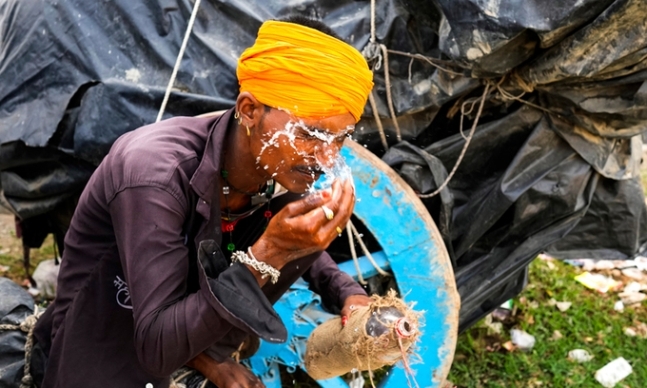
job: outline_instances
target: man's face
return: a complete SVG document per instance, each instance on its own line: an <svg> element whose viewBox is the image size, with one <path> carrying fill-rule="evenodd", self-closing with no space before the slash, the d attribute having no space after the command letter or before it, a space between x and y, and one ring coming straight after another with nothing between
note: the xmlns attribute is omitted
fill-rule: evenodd
<svg viewBox="0 0 647 388"><path fill-rule="evenodd" d="M318 119L306 119L298 118L284 111L276 109L268 109L260 121L259 127L254 130L250 143L252 152L257 156L256 160L257 168L262 169L290 192L301 193L306 192L325 170L329 170L333 165L346 138L354 131L355 119L350 113Z"/></svg>

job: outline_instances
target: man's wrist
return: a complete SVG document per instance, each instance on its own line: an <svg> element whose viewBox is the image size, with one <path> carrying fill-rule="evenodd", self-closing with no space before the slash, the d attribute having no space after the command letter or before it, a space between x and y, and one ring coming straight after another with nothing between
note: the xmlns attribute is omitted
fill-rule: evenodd
<svg viewBox="0 0 647 388"><path fill-rule="evenodd" d="M204 375L210 368L221 363L218 362L204 353L200 353L194 358L186 363L186 367L187 366L200 372Z"/></svg>
<svg viewBox="0 0 647 388"><path fill-rule="evenodd" d="M256 260L263 262L280 271L284 265L284 260L281 259L281 255L276 249L272 249L269 245L262 240L258 240L257 242L250 247Z"/></svg>

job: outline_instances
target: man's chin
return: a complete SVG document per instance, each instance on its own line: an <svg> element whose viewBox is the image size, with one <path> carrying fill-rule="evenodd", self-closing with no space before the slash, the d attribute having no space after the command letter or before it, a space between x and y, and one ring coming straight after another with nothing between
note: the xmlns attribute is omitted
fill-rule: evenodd
<svg viewBox="0 0 647 388"><path fill-rule="evenodd" d="M285 185L281 184L285 189L292 193L301 194L307 193L311 186L310 184L300 183L296 182L292 182Z"/></svg>

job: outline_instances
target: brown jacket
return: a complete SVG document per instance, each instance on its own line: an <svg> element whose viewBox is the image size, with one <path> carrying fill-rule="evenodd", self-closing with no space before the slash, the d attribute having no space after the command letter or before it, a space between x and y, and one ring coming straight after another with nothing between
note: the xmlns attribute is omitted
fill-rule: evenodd
<svg viewBox="0 0 647 388"><path fill-rule="evenodd" d="M229 242L229 235L222 242L218 179L223 140L232 114L231 110L219 118L174 118L127 133L119 139L90 179L81 197L66 238L56 299L38 323L35 337L48 356L43 388L106 387L143 387L150 382L155 387L167 387L172 372L203 351L220 361L229 355L248 333L273 342L285 341L286 329L271 306L302 274L311 283L311 287L341 305L347 296L365 293L348 275L341 272L326 252L299 259L284 267L279 283L260 288L249 270L241 264L231 265L221 246ZM234 233L237 249L245 249L261 235L265 221L261 210L240 222ZM297 195L289 194L271 201L274 212Z"/></svg>

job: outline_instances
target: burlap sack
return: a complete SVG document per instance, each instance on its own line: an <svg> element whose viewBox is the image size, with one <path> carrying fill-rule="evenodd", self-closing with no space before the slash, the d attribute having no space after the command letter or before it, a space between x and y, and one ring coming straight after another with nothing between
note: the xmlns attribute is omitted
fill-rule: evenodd
<svg viewBox="0 0 647 388"><path fill-rule="evenodd" d="M306 370L311 377L318 380L340 376L355 369L361 371L378 369L386 365L393 365L404 357L420 334L418 327L418 315L391 291L387 297L373 296L373 302L368 307L361 307L350 316L346 326L342 328L341 318L334 318L324 323L315 329L308 340L305 361ZM391 323L387 332L378 337L371 337L366 330L366 325L373 313L377 313L379 309L388 306L396 307L403 314L408 332L406 337Z"/></svg>

